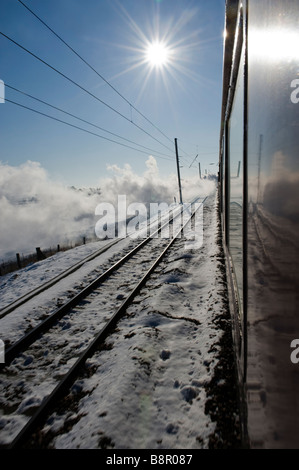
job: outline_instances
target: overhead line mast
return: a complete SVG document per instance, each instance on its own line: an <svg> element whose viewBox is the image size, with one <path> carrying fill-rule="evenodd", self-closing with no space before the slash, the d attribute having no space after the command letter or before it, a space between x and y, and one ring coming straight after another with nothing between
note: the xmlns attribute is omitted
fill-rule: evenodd
<svg viewBox="0 0 299 470"><path fill-rule="evenodd" d="M178 151L177 138L175 138L175 146L176 156L177 170L178 178L179 190L180 200L180 204L183 204L182 196L181 181L180 173L179 158Z"/></svg>

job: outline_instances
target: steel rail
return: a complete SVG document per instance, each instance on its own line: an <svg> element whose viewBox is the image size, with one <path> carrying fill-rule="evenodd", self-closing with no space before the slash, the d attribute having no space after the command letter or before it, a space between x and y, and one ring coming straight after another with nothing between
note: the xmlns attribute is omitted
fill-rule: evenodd
<svg viewBox="0 0 299 470"><path fill-rule="evenodd" d="M81 354L77 360L63 378L52 391L43 401L39 408L9 445L5 446L9 449L14 449L21 448L28 440L36 428L41 424L55 404L64 394L75 380L85 362L96 350L100 345L114 329L117 323L126 311L127 308L144 285L149 277L156 268L170 248L184 230L186 226L191 220L199 208L204 202L206 197L200 205L193 213L186 223L181 227L143 277L111 318L102 329L95 337L87 348Z"/></svg>

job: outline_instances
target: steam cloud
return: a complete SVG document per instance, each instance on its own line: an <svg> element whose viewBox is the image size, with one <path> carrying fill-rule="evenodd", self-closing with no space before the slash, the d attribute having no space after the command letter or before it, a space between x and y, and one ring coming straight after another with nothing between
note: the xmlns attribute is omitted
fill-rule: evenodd
<svg viewBox="0 0 299 470"><path fill-rule="evenodd" d="M146 169L143 175L136 175L130 166L126 164L123 169L115 165L108 167L113 176L104 179L99 182L100 189L82 189L68 188L58 182L51 180L46 171L39 163L29 161L17 167L13 167L6 164L0 163L0 208L1 214L0 237L0 260L15 256L15 252L24 253L34 252L35 247L47 248L63 242L67 239L72 240L92 233L94 236L94 229L97 218L94 214L96 206L101 202L109 202L116 205L118 195L126 195L128 204L135 202L147 203L152 202L161 202L172 203L177 193L177 179L175 174L170 175L166 181L160 177L156 161L151 155L146 163ZM206 180L199 181L198 176L183 182L183 196L186 201L199 194L204 196L211 191L215 184Z"/></svg>

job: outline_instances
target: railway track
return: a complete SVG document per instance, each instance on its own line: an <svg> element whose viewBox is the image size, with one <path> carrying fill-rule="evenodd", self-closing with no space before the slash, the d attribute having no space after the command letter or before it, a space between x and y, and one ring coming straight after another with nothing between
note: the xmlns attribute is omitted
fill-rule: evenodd
<svg viewBox="0 0 299 470"><path fill-rule="evenodd" d="M60 274L54 277L28 292L12 302L0 310L0 319L4 317L26 303L27 302L41 293L53 286L61 280L68 276L82 267L86 263L98 257L102 254L108 250L117 243L120 241L118 240L114 240L98 250L94 253L86 257L82 260L72 266L64 271Z"/></svg>
<svg viewBox="0 0 299 470"><path fill-rule="evenodd" d="M78 270L83 266L88 263L96 259L102 255L107 252L114 246L120 242L120 239L115 239L107 244L68 268L59 274L50 279L34 288L30 290L23 295L14 300L0 309L0 319L1 319L25 304L30 300L37 296ZM181 211L179 208L174 208L170 214L170 219ZM154 228L156 223L158 229L158 219L150 222ZM168 217L168 214L165 216Z"/></svg>
<svg viewBox="0 0 299 470"><path fill-rule="evenodd" d="M155 233L145 239L76 295L35 327L7 350L5 356L6 362L2 367L0 383L1 391L0 406L2 410L2 416L7 416L7 433L1 447L18 448L23 446L39 424L44 420L59 398L67 392L82 369L86 361L100 346L115 328L119 320L145 284L162 259L194 215L194 212L191 217L171 239L155 238ZM156 232L161 232L163 225Z"/></svg>
<svg viewBox="0 0 299 470"><path fill-rule="evenodd" d="M92 282L140 243L139 239L134 238L132 234L128 234L126 238L114 240L92 254L83 259L51 279L48 279L45 283L40 284L40 276L44 277L44 272L37 276L37 281L31 280L31 284L38 283L37 287L31 290L4 307L0 312L1 330L1 338L5 343L5 349L7 350L20 339L20 335L25 331L31 330L45 318L49 316L56 308L62 305L82 291ZM177 206L168 213L161 214L161 218L152 218L149 223L144 223L139 234L142 239L148 231L148 224L152 232L158 228L160 224L180 213L181 208ZM20 280L23 284L28 281L24 277L26 270ZM2 296L1 302L5 304L5 296ZM13 291L14 285L12 284L9 290Z"/></svg>

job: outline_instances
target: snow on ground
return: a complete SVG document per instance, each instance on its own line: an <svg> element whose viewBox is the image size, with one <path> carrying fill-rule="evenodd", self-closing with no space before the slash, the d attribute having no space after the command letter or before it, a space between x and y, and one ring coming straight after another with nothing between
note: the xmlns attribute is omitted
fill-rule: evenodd
<svg viewBox="0 0 299 470"><path fill-rule="evenodd" d="M191 449L221 447L235 447L239 445L237 401L234 374L230 320L226 296L226 285L217 216L217 199L215 194L208 198L204 205L204 242L200 249L186 251L184 239L178 240L119 323L113 335L109 336L104 347L88 360L84 374L74 383L71 393L60 403L59 410L49 417L45 426L35 437L31 443L32 447L40 447L41 438L46 435L47 447L62 448L166 449ZM0 321L0 326L4 325L5 318Z"/></svg>

